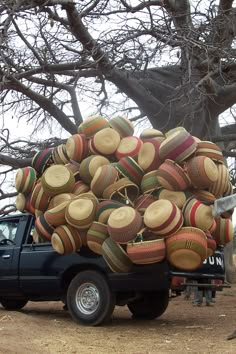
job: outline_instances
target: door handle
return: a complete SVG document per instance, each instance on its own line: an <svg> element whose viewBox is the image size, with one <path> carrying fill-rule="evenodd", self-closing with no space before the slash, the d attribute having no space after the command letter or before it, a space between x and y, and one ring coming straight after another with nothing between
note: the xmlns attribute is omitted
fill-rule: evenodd
<svg viewBox="0 0 236 354"><path fill-rule="evenodd" d="M11 258L10 257L10 255L8 253L7 255L3 255L2 258L7 259Z"/></svg>

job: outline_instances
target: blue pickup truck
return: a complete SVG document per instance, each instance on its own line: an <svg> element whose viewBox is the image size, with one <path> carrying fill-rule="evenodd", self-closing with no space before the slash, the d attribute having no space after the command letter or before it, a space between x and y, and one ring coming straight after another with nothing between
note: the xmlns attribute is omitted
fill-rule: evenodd
<svg viewBox="0 0 236 354"><path fill-rule="evenodd" d="M175 269L165 260L159 263L142 266L134 265L131 271L127 273L112 273L102 256L96 255L86 247L82 247L79 252L68 255L61 255L55 252L50 242L40 243L34 243L32 236L34 225L34 217L29 214L18 214L0 218L0 303L6 310L18 310L24 307L28 301L63 301L67 305L70 315L75 321L85 325L99 325L110 319L115 306L127 305L134 318L153 319L162 315L168 306L172 281L173 277L182 277L186 279L198 280L204 287L213 279L224 280L224 262L222 250L217 250L215 254L203 264L201 268L193 272L188 272ZM181 294L185 285L183 284L176 290L176 294Z"/></svg>

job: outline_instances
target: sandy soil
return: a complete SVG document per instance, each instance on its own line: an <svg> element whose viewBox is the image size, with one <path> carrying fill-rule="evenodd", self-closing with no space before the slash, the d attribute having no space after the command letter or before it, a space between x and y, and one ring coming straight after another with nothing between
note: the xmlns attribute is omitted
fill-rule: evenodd
<svg viewBox="0 0 236 354"><path fill-rule="evenodd" d="M56 302L35 303L29 302L24 309L19 312L7 312L0 306L0 354L39 354L57 353L80 354L108 354L117 353L134 354L167 353L219 353L236 354L236 339L227 340L227 336L236 329L236 284L230 288L217 293L216 303L211 307L194 307L191 302L184 300L183 296L171 299L168 309L159 319L151 321L141 321L133 320L127 307L116 307L110 324L102 327L86 327L78 325L71 320L69 313L62 309L62 303Z"/></svg>

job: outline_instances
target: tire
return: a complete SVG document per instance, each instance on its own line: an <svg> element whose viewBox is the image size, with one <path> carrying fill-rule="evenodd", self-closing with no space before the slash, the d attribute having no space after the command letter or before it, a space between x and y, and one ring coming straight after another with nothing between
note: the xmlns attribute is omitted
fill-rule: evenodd
<svg viewBox="0 0 236 354"><path fill-rule="evenodd" d="M94 326L99 325L109 320L114 309L115 305L115 296L111 291L109 287L108 283L104 276L100 273L96 271L83 271L73 278L69 286L67 294L67 303L68 309L73 319L80 324Z"/></svg>
<svg viewBox="0 0 236 354"><path fill-rule="evenodd" d="M138 319L142 319L151 320L161 316L164 313L168 306L169 302L169 289L158 292L146 293L144 293L142 297L132 302L127 304L128 308L133 315L133 318Z"/></svg>
<svg viewBox="0 0 236 354"><path fill-rule="evenodd" d="M5 309L10 311L19 310L21 309L27 304L28 300L24 299L0 299L0 302Z"/></svg>

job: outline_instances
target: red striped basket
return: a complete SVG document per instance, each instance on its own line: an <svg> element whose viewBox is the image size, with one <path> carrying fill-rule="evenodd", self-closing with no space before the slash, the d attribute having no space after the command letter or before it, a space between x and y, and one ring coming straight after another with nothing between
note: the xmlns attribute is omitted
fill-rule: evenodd
<svg viewBox="0 0 236 354"><path fill-rule="evenodd" d="M217 181L218 177L218 170L216 165L213 161L213 160L205 156L197 156L188 160L185 165L187 172L188 175L191 181L193 186L196 188L202 189L211 187L213 183Z"/></svg>
<svg viewBox="0 0 236 354"><path fill-rule="evenodd" d="M43 174L42 179L42 184L45 191L48 195L53 196L63 193L68 193L72 192L73 189L75 184L75 180L72 171L67 168L66 166L57 164L58 165L53 165L48 168Z"/></svg>
<svg viewBox="0 0 236 354"><path fill-rule="evenodd" d="M182 129L174 132L169 135L161 144L159 150L159 155L161 160L169 159L174 161L178 163L183 161L194 153L197 147L197 144L193 137L184 129Z"/></svg>
<svg viewBox="0 0 236 354"><path fill-rule="evenodd" d="M109 236L107 228L107 225L96 221L94 221L90 227L87 232L87 245L94 253L102 255L102 245L103 243Z"/></svg>
<svg viewBox="0 0 236 354"><path fill-rule="evenodd" d="M163 159L162 161L159 156L159 152L160 142L159 142L155 139L151 139L145 142L144 142L139 151L137 161L140 166L146 173L155 170L157 170L159 166L163 163Z"/></svg>
<svg viewBox="0 0 236 354"><path fill-rule="evenodd" d="M228 187L229 175L229 171L225 165L223 164L217 164L218 173L218 177L216 181L209 187L209 191L217 198L221 197L224 194Z"/></svg>
<svg viewBox="0 0 236 354"><path fill-rule="evenodd" d="M66 206L65 216L67 223L76 228L81 229L88 229L91 225L95 218L96 209L97 201L96 199L87 197L83 197L79 196L68 203L67 208Z"/></svg>
<svg viewBox="0 0 236 354"><path fill-rule="evenodd" d="M154 233L166 237L171 235L175 233L182 227L183 223L183 216L181 210L173 203L167 200L158 200L153 203L149 206L147 208L144 214L144 224Z"/></svg>
<svg viewBox="0 0 236 354"><path fill-rule="evenodd" d="M117 181L113 183L106 188L103 193L103 198L105 199L122 200L123 203L127 202L131 204L136 200L139 195L139 188L136 184L132 182L127 178L122 178Z"/></svg>
<svg viewBox="0 0 236 354"><path fill-rule="evenodd" d="M49 241L51 240L51 237L53 233L54 229L54 227L48 223L46 219L45 218L44 214L40 215L41 216L36 217L35 222L35 227L38 234L45 239Z"/></svg>
<svg viewBox="0 0 236 354"><path fill-rule="evenodd" d="M138 197L134 204L135 209L136 209L142 216L149 205L156 201L156 200L153 195L147 195L143 194Z"/></svg>
<svg viewBox="0 0 236 354"><path fill-rule="evenodd" d="M103 165L98 168L91 182L91 190L96 196L100 197L102 196L105 189L110 185L116 181L118 177L118 173L115 167L111 165Z"/></svg>
<svg viewBox="0 0 236 354"><path fill-rule="evenodd" d="M174 191L183 191L189 188L191 184L191 182L187 174L182 167L173 161L168 159L158 168L157 173L156 172L158 182L163 188Z"/></svg>
<svg viewBox="0 0 236 354"><path fill-rule="evenodd" d="M140 185L143 177L144 176L144 172L142 168L139 165L132 157L128 156L121 158L115 165L115 167L119 172L122 176L129 178L130 180L131 181L138 185Z"/></svg>
<svg viewBox="0 0 236 354"><path fill-rule="evenodd" d="M112 118L109 122L110 127L117 131L119 134L121 138L127 137L128 136L132 136L134 132L134 127L131 121L126 118L121 116L117 116L117 117Z"/></svg>
<svg viewBox="0 0 236 354"><path fill-rule="evenodd" d="M108 219L110 215L114 210L123 206L125 205L115 200L104 200L99 203L98 204L96 208L96 216L95 218L98 222L106 224Z"/></svg>
<svg viewBox="0 0 236 354"><path fill-rule="evenodd" d="M165 258L166 254L166 248L165 241L162 239L158 239L149 241L134 242L128 243L126 251L129 257L134 264L150 264L160 262Z"/></svg>
<svg viewBox="0 0 236 354"><path fill-rule="evenodd" d="M137 158L139 151L143 143L141 139L135 136L129 136L122 138L118 147L115 153L117 160L119 160L123 157L129 156L130 157Z"/></svg>
<svg viewBox="0 0 236 354"><path fill-rule="evenodd" d="M197 228L191 227L182 227L178 232L171 236L166 239L166 243L167 259L172 265L182 270L194 270L201 266L203 262L207 256L207 239L205 233L201 230Z"/></svg>
<svg viewBox="0 0 236 354"><path fill-rule="evenodd" d="M197 148L195 154L195 156L205 156L210 158L215 161L219 163L224 163L224 160L223 155L221 150L215 143L208 141L200 141L199 143L198 141Z"/></svg>
<svg viewBox="0 0 236 354"><path fill-rule="evenodd" d="M139 231L141 230L142 226L142 218L140 214L133 208L129 206L123 206L113 211L110 215L107 222L108 230L110 237L115 241L121 244L125 244L134 239Z"/></svg>
<svg viewBox="0 0 236 354"><path fill-rule="evenodd" d="M53 197L52 197L50 201L47 209L51 209L58 206L59 205L64 202L72 200L74 197L75 199L75 195L71 193L62 193L57 195Z"/></svg>
<svg viewBox="0 0 236 354"><path fill-rule="evenodd" d="M108 165L110 164L110 162L107 158L100 155L92 155L88 157L84 159L83 159L80 165L80 174L81 180L85 183L89 185L91 182L99 166Z"/></svg>
<svg viewBox="0 0 236 354"><path fill-rule="evenodd" d="M108 120L100 115L95 115L87 118L80 124L78 131L78 133L83 134L85 135L87 139L92 137L94 135L99 131L110 126Z"/></svg>
<svg viewBox="0 0 236 354"><path fill-rule="evenodd" d="M234 237L234 228L232 222L228 217L228 219L220 217L216 220L216 227L212 234L218 246L219 245L224 245L232 241Z"/></svg>
<svg viewBox="0 0 236 354"><path fill-rule="evenodd" d="M35 215L35 207L34 209L30 202L30 195L26 195L22 193L19 193L16 198L16 206L17 210L21 211L22 212L28 212L32 214L33 215Z"/></svg>
<svg viewBox="0 0 236 354"><path fill-rule="evenodd" d="M195 197L195 198L204 202L207 202L213 204L216 199L216 198L213 194L208 191L204 190L194 190L194 189L190 191L191 195Z"/></svg>
<svg viewBox="0 0 236 354"><path fill-rule="evenodd" d="M30 202L33 208L43 211L45 211L48 207L51 197L44 191L41 180L39 180L36 184L31 194Z"/></svg>
<svg viewBox="0 0 236 354"><path fill-rule="evenodd" d="M91 153L93 154L97 154L105 156L110 156L114 154L118 147L120 143L120 136L117 131L111 128L106 128L98 132L90 139L89 144L89 148Z"/></svg>
<svg viewBox="0 0 236 354"><path fill-rule="evenodd" d="M102 247L102 255L107 264L111 270L113 272L124 273L129 272L132 268L133 265L130 259L124 249L116 242L110 237L109 237L103 242Z"/></svg>
<svg viewBox="0 0 236 354"><path fill-rule="evenodd" d="M68 163L70 159L66 151L66 145L64 144L60 144L52 150L52 159L55 164L66 164Z"/></svg>
<svg viewBox="0 0 236 354"><path fill-rule="evenodd" d="M207 242L207 258L211 256L215 253L216 247L217 247L216 242L214 238L211 234L210 232L206 232Z"/></svg>
<svg viewBox="0 0 236 354"><path fill-rule="evenodd" d="M32 159L31 163L32 167L36 170L39 175L41 176L46 169L53 163L52 154L53 149L52 148L48 148L37 152Z"/></svg>
<svg viewBox="0 0 236 354"><path fill-rule="evenodd" d="M88 192L90 189L90 187L88 185L81 181L77 181L76 183L75 181L74 189L73 187L72 193L77 196L81 195L80 194Z"/></svg>
<svg viewBox="0 0 236 354"><path fill-rule="evenodd" d="M140 139L144 142L151 140L149 139L154 139L160 143L165 140L165 136L164 135L161 131L151 128L147 128L142 131L140 135Z"/></svg>
<svg viewBox="0 0 236 354"><path fill-rule="evenodd" d="M212 214L212 210L211 206L207 205L193 197L189 198L182 209L184 217L184 222L185 226L192 226L200 229L204 231L210 230L213 226L214 224L214 219Z"/></svg>
<svg viewBox="0 0 236 354"><path fill-rule="evenodd" d="M70 225L65 224L67 225L62 225L57 227L54 231L52 235L51 240L52 246L57 253L62 254L70 254L80 250L82 243L80 236L80 232L75 228Z"/></svg>
<svg viewBox="0 0 236 354"><path fill-rule="evenodd" d="M66 148L66 152L70 160L77 161L75 162L80 162L89 155L88 143L84 134L75 134L73 135L67 139L65 146Z"/></svg>
<svg viewBox="0 0 236 354"><path fill-rule="evenodd" d="M45 219L48 223L49 224L55 227L65 224L66 224L66 220L65 215L66 209L70 201L66 201L56 206L55 207L44 212L44 215Z"/></svg>
<svg viewBox="0 0 236 354"><path fill-rule="evenodd" d="M189 197L189 193L185 191L171 191L164 188L161 188L157 190L155 194L155 198L158 200L168 200L174 203L178 208L182 209L184 205Z"/></svg>
<svg viewBox="0 0 236 354"><path fill-rule="evenodd" d="M31 167L28 166L28 167L21 168L17 170L15 178L15 187L17 191L17 192L26 194L30 193L33 189L36 183L37 178L37 174L35 169Z"/></svg>

